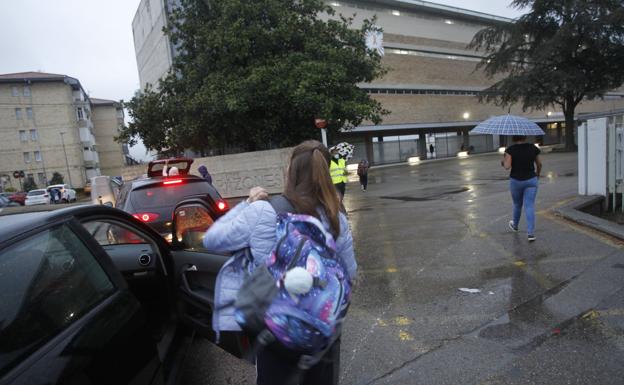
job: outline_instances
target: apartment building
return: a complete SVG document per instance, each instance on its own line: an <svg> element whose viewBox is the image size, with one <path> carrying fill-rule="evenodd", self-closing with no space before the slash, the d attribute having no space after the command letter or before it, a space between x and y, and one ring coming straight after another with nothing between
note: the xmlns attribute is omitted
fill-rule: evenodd
<svg viewBox="0 0 624 385"><path fill-rule="evenodd" d="M102 175L117 176L122 175L122 167L129 163L129 150L127 144L121 144L115 141L115 139L124 123L124 113L123 106L117 101L95 98L90 98L92 109L92 114L91 119L94 126L94 134L100 161L100 171Z"/></svg>
<svg viewBox="0 0 624 385"><path fill-rule="evenodd" d="M32 177L39 187L47 185L54 172L59 172L64 178L65 182L76 188L82 188L91 176L101 175L101 169L119 171L124 158L122 146L112 144L112 131L117 130L123 119L123 112L118 104L103 104L93 103L84 90L78 79L65 75L36 72L0 74L0 176L5 181L4 186L19 188L22 181L13 177L14 171L23 171L27 177ZM102 143L105 159L100 159L97 141L98 136ZM94 121L99 124L96 128ZM122 174L118 172L112 175Z"/></svg>
<svg viewBox="0 0 624 385"><path fill-rule="evenodd" d="M175 47L165 35L162 31L163 27L167 26L169 14L172 8L180 5L179 0L141 0L133 20L132 25L136 57L141 89L142 91L149 83L153 88L158 88L158 81L164 76L171 66L176 53Z"/></svg>

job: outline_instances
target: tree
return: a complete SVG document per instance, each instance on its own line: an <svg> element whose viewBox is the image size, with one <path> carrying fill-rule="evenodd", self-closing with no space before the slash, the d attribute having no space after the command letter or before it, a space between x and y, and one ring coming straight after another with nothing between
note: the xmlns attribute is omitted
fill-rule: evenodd
<svg viewBox="0 0 624 385"><path fill-rule="evenodd" d="M371 81L384 73L379 55L365 47L364 37L367 32L376 29L371 20L365 20L360 28L354 28L353 18L325 21L318 17L322 14L334 15L334 11L321 0L182 0L182 7L172 10L169 26L165 30L178 54L168 75L160 82L158 92L148 87L125 104L133 121L121 133L119 140L131 142L140 136L148 148L174 153L186 148L196 149L236 147L251 150L291 145L320 134L314 126L314 119L320 117L328 120L330 133L355 126L366 120L378 123L387 111L356 84Z"/></svg>
<svg viewBox="0 0 624 385"><path fill-rule="evenodd" d="M24 181L23 188L25 192L29 192L30 191L39 188L32 177L26 177Z"/></svg>
<svg viewBox="0 0 624 385"><path fill-rule="evenodd" d="M502 73L506 76L483 92L479 99L505 106L522 100L523 109L545 109L552 105L560 105L565 117L566 149L574 149L575 109L582 100L603 97L606 92L622 85L624 78L624 10L621 0L515 0L510 4L517 9L527 8L531 10L512 23L498 24L477 32L469 47L484 50L486 55L479 65L491 77Z"/></svg>
<svg viewBox="0 0 624 385"><path fill-rule="evenodd" d="M64 182L63 176L58 172L53 172L52 178L51 179L49 183L51 184L49 185L61 184L65 183Z"/></svg>

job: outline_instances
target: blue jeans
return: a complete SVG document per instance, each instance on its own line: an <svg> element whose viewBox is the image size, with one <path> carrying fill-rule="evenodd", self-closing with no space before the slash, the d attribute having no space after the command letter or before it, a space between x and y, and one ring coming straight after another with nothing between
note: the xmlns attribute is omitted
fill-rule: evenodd
<svg viewBox="0 0 624 385"><path fill-rule="evenodd" d="M538 187L538 178L535 177L527 180L517 180L510 177L510 187L513 203L513 222L516 228L518 226L523 206L527 220L527 231L529 235L533 235L535 227L535 203Z"/></svg>

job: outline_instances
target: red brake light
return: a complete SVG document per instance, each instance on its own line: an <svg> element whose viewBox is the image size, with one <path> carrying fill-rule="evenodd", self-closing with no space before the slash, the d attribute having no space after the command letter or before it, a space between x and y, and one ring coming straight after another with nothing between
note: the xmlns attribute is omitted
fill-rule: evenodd
<svg viewBox="0 0 624 385"><path fill-rule="evenodd" d="M159 215L160 214L152 213L137 213L132 215L137 219L141 220L143 222L148 223L158 219Z"/></svg>
<svg viewBox="0 0 624 385"><path fill-rule="evenodd" d="M174 179L172 180L167 180L163 182L163 185L170 185L183 183L181 179Z"/></svg>
<svg viewBox="0 0 624 385"><path fill-rule="evenodd" d="M220 211L224 211L227 207L227 206L226 202L222 201L218 201L217 203L217 207L219 210Z"/></svg>

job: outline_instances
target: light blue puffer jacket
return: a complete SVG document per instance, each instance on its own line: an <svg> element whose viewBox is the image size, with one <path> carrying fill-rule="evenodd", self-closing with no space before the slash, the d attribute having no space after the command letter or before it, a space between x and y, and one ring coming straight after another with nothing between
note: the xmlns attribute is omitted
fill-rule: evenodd
<svg viewBox="0 0 624 385"><path fill-rule="evenodd" d="M249 247L256 266L264 262L271 252L276 242L277 213L268 201L260 200L250 204L245 201L240 203L213 224L205 235L203 242L205 248L212 251L227 253L235 252ZM234 256L224 264L218 275L215 287L215 307L213 315L213 327L218 337L220 331L238 331L240 328L234 318L234 306L229 306L235 299L244 277L243 269L235 264ZM354 255L352 236L346 216L340 212L340 232L336 241L337 257L341 258L351 281L356 277L357 266ZM319 212L322 222L328 230L329 224L321 208Z"/></svg>

